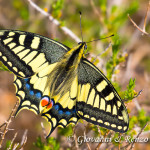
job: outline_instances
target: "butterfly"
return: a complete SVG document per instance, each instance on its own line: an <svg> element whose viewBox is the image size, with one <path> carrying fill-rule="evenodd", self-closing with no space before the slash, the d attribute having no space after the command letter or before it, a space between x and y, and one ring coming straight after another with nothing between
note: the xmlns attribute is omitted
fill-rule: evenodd
<svg viewBox="0 0 150 150"><path fill-rule="evenodd" d="M0 30L0 60L14 75L14 84L16 88L16 95L18 98L20 103L16 115L23 109L27 109L32 111L36 114L40 114L47 120L50 125L50 130L48 136L52 133L57 126L64 127L70 124L76 124L80 118L89 122L117 132L123 133L128 130L129 122L129 117L125 106L122 100L110 82L100 70L88 60L84 57L83 53L86 48L86 42L80 42L75 48L70 48L56 41L40 35L28 32L13 30Z"/></svg>

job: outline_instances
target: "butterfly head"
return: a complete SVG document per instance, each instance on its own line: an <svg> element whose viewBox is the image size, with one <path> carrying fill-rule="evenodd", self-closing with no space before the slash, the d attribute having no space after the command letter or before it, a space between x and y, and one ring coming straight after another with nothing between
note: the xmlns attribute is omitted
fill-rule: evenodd
<svg viewBox="0 0 150 150"><path fill-rule="evenodd" d="M54 101L50 100L50 98L45 96L46 97L43 97L40 103L40 112L43 113L44 113L50 110L53 106L53 102Z"/></svg>
<svg viewBox="0 0 150 150"><path fill-rule="evenodd" d="M80 42L77 44L84 48L85 51L87 49L87 45L86 42Z"/></svg>

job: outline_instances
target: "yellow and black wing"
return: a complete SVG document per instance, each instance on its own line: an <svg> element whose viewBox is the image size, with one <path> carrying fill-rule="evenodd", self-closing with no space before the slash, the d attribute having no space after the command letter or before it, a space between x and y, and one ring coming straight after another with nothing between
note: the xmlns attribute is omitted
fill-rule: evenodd
<svg viewBox="0 0 150 150"><path fill-rule="evenodd" d="M126 109L121 99L111 84L103 74L91 63L87 60L83 58L79 64L77 74L73 74L75 75L71 82L66 82L68 85L64 84L63 89L60 96L58 92L54 97L50 97L50 89L48 85L50 79L52 74L53 70L61 60L65 53L71 49L67 47L60 43L42 36L32 33L19 31L9 30L0 30L0 60L7 66L9 70L13 72L15 75L14 85L16 86L16 94L20 101L19 107L17 111L18 112L23 109L27 109L31 110L37 114L41 113L42 116L45 117L50 124L50 129L49 136L57 126L66 127L69 123L76 124L78 119L82 118L94 124L99 125L118 132L126 132L128 128L129 122L128 114ZM57 79L61 81L65 78L65 74L61 74L61 79Z"/></svg>
<svg viewBox="0 0 150 150"><path fill-rule="evenodd" d="M99 125L106 128L122 133L127 131L128 129L129 123L129 119L127 111L125 106L123 102L112 85L99 69L86 59L83 59L81 63L79 64L78 77L78 95L76 105L76 110L78 115L83 119L94 124Z"/></svg>
<svg viewBox="0 0 150 150"><path fill-rule="evenodd" d="M69 48L60 43L50 39L33 33L20 31L12 30L0 30L0 59L3 63L11 71L16 75L25 78L33 76L33 75L46 67L50 66L48 65L59 61L62 56L69 50Z"/></svg>
<svg viewBox="0 0 150 150"><path fill-rule="evenodd" d="M48 111L44 113L42 113L42 116L48 121L50 126L49 133L47 137L49 137L52 132L53 132L56 127L60 127L64 128L70 124L74 124L74 125L78 122L79 118L79 117L76 112L76 101L75 101L73 106L70 110L68 107L68 105L64 107L61 103L62 102L56 102L56 104L54 99L51 99L52 103L53 103L53 107ZM68 98L64 99L61 101L66 101L70 100L69 95Z"/></svg>
<svg viewBox="0 0 150 150"><path fill-rule="evenodd" d="M29 109L33 111L37 114L39 114L40 110L39 106L42 99L49 96L49 90L50 89L46 88L47 76L49 74L60 59L69 49L68 47L60 43L42 36L33 33L13 30L0 30L0 61L2 61L4 65L6 65L10 71L11 71L15 74L14 84L16 87L16 96L20 99L20 103L19 107L17 111L18 112L22 109Z"/></svg>
<svg viewBox="0 0 150 150"><path fill-rule="evenodd" d="M71 88L67 89L67 92L64 92L63 95L57 94L59 95L54 96L51 100L53 104L53 107L47 111L42 113L42 115L45 119L46 118L50 125L49 135L48 136L52 133L57 126L62 127L64 128L70 124L76 124L80 117L77 115L76 110L76 103L77 93L78 83L77 76L76 76L73 81L74 82L70 83L70 87ZM66 86L65 84L63 88L66 88ZM63 90L65 91L65 89Z"/></svg>
<svg viewBox="0 0 150 150"><path fill-rule="evenodd" d="M20 101L19 107L16 113L19 113L23 109L28 109L32 111L37 114L41 113L42 116L47 119L50 125L50 131L48 137L57 126L65 127L69 124L76 124L79 118L79 117L76 113L76 99L74 96L74 94L70 95L71 91L69 91L60 97L59 95L54 98L49 97L50 93L50 89L47 85L48 76L53 70L63 55L70 49L66 46L60 43L42 36L33 33L11 30L0 30L0 61L2 61L4 65L6 65L10 71L12 71L15 75L14 80L14 84L16 88L16 95ZM76 90L78 82L76 77L73 87L76 84ZM47 103L42 106L42 102ZM73 90L72 86L71 90Z"/></svg>

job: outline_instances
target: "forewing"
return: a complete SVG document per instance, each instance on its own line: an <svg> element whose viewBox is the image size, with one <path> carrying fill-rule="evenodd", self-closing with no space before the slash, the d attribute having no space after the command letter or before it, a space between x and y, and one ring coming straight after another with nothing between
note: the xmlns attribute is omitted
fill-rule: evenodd
<svg viewBox="0 0 150 150"><path fill-rule="evenodd" d="M125 106L123 102L110 82L102 73L99 69L86 59L83 59L79 66L79 73L78 80L79 84L77 101L76 106L77 112L79 116L87 121L100 126L122 133L127 131L128 130L129 120L128 114Z"/></svg>
<svg viewBox="0 0 150 150"><path fill-rule="evenodd" d="M30 77L41 70L46 67L50 64L52 64L60 60L60 58L70 49L60 43L45 37L32 33L13 30L0 30L0 61L2 61L4 65L6 65L10 71L11 71L16 75L25 78Z"/></svg>

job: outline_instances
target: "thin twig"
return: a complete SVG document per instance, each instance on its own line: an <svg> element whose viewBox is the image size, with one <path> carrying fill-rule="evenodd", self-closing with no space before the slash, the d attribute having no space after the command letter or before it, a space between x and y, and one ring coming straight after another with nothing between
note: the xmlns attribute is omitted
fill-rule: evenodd
<svg viewBox="0 0 150 150"><path fill-rule="evenodd" d="M2 123L4 124L0 125L0 129L1 128L6 125L6 123Z"/></svg>
<svg viewBox="0 0 150 150"><path fill-rule="evenodd" d="M125 149L126 150L131 145L130 149L129 150L132 150L135 142L135 139L138 138L140 135L143 135L142 132L145 133L143 131L147 125L148 123L145 124L145 126L140 130L140 132L137 134L137 136L134 138L133 143L129 143L123 147L120 148L121 150L124 150ZM132 145L131 145L132 144Z"/></svg>
<svg viewBox="0 0 150 150"><path fill-rule="evenodd" d="M144 34L148 35L150 34L146 32L141 29L130 17L128 13L128 17L135 27Z"/></svg>
<svg viewBox="0 0 150 150"><path fill-rule="evenodd" d="M141 95L142 91L143 93L143 88L142 90L140 90L136 96L133 97L136 98Z"/></svg>
<svg viewBox="0 0 150 150"><path fill-rule="evenodd" d="M101 146L102 142L99 142L99 143L95 149L95 150L99 150L100 146ZM108 134L109 134L110 130L108 130L104 136L104 140Z"/></svg>
<svg viewBox="0 0 150 150"><path fill-rule="evenodd" d="M79 148L77 138L75 131L77 126L77 124L76 124L73 131L73 135L75 146L76 150L80 149Z"/></svg>
<svg viewBox="0 0 150 150"><path fill-rule="evenodd" d="M138 111L142 110L141 109L141 107L138 102L137 99L134 99L133 101Z"/></svg>
<svg viewBox="0 0 150 150"><path fill-rule="evenodd" d="M9 129L8 128L8 127L11 122L12 117L13 118L17 108L18 108L19 101L17 99L17 101L14 107L11 112L11 114L10 114L8 119L5 123L5 127L3 132L2 135L0 142L0 149L2 146L2 144L6 134Z"/></svg>
<svg viewBox="0 0 150 150"><path fill-rule="evenodd" d="M88 125L84 125L84 129L85 127L84 132L84 137L86 137L86 126ZM88 142L86 142L86 144L88 148L88 150L91 150L90 146Z"/></svg>
<svg viewBox="0 0 150 150"><path fill-rule="evenodd" d="M148 13L150 6L150 0L147 8L147 10L144 21L143 30L145 33L146 24Z"/></svg>
<svg viewBox="0 0 150 150"><path fill-rule="evenodd" d="M31 0L27 0L34 9L35 9L43 15L47 17L48 17L48 18L51 22L57 26L61 27L59 28L62 29L64 33L68 35L74 40L78 43L81 41L71 30L64 26L60 26L60 22L58 20L54 19L52 15L46 12L37 5L32 1Z"/></svg>
<svg viewBox="0 0 150 150"><path fill-rule="evenodd" d="M99 126L98 125L96 126L98 130L99 136L101 136L101 132Z"/></svg>
<svg viewBox="0 0 150 150"><path fill-rule="evenodd" d="M147 122L138 134L135 139L137 138L138 138L143 131L147 125ZM132 144L131 145L130 149L128 150L132 150L134 146L135 142L135 140L134 140Z"/></svg>
<svg viewBox="0 0 150 150"><path fill-rule="evenodd" d="M134 96L134 98L132 99L137 109L139 111L141 110L141 106L139 104L137 100L137 99L136 99L137 97L140 96L143 90L140 90L136 96ZM133 99L134 99L134 100Z"/></svg>

